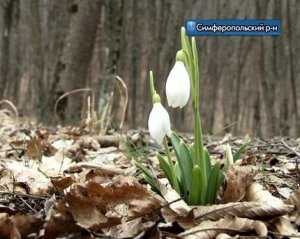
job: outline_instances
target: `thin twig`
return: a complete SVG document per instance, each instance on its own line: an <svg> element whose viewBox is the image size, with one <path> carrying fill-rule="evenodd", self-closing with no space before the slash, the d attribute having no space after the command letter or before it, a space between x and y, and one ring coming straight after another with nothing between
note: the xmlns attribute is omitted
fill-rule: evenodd
<svg viewBox="0 0 300 239"><path fill-rule="evenodd" d="M79 88L81 89L76 89L65 93L58 98L55 103L54 109L55 117L58 118L57 111L57 107L59 102L64 98L77 93L82 92L91 92L92 96L94 95L93 90L89 88Z"/></svg>
<svg viewBox="0 0 300 239"><path fill-rule="evenodd" d="M14 113L16 118L20 117L19 116L19 114L17 108L11 101L4 99L0 101L0 104L5 104L9 105L11 109L12 109Z"/></svg>
<svg viewBox="0 0 300 239"><path fill-rule="evenodd" d="M120 84L124 90L125 94L125 101L123 105L124 105L123 108L121 120L119 127L121 129L122 129L125 119L126 113L128 102L128 89L125 83L122 79L121 77L117 76L115 76L116 79Z"/></svg>
<svg viewBox="0 0 300 239"><path fill-rule="evenodd" d="M237 124L238 124L239 121L234 121L236 122L233 122L225 126L216 132L215 131L215 135L217 135L224 132L225 130L234 126Z"/></svg>
<svg viewBox="0 0 300 239"><path fill-rule="evenodd" d="M16 197L14 196L25 197L36 199L44 200L48 199L47 197L34 195L30 194L27 194L16 192L0 191L0 195L10 195Z"/></svg>
<svg viewBox="0 0 300 239"><path fill-rule="evenodd" d="M63 166L65 157L65 152L63 148L62 155L62 159L59 170L59 174L60 174Z"/></svg>
<svg viewBox="0 0 300 239"><path fill-rule="evenodd" d="M284 147L290 150L291 151L300 158L300 153L298 152L290 146L282 139L281 141Z"/></svg>
<svg viewBox="0 0 300 239"><path fill-rule="evenodd" d="M39 213L37 211L26 202L27 201L22 198L23 197L18 196L19 199L31 210L35 213Z"/></svg>

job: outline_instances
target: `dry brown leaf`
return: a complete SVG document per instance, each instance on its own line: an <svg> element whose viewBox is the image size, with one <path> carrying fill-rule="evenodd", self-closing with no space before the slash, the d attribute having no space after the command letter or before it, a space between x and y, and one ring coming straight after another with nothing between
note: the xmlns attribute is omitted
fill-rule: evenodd
<svg viewBox="0 0 300 239"><path fill-rule="evenodd" d="M26 155L31 159L38 160L40 161L43 155L43 150L42 146L41 139L40 140L37 136L33 136L29 142L28 142L26 151Z"/></svg>
<svg viewBox="0 0 300 239"><path fill-rule="evenodd" d="M19 239L24 238L29 234L35 232L37 232L42 225L42 220L39 218L32 215L18 215L8 216L8 214L4 213L0 213L0 238L3 239Z"/></svg>
<svg viewBox="0 0 300 239"><path fill-rule="evenodd" d="M249 187L246 194L246 197L248 201L258 201L256 202L266 203L275 208L285 206L284 202L280 199L274 196L269 192L268 191L263 189L263 186L257 183L254 183L249 186Z"/></svg>
<svg viewBox="0 0 300 239"><path fill-rule="evenodd" d="M255 219L268 219L287 214L294 208L289 205L284 205L280 207L274 207L270 205L264 203L254 202L237 202L235 203L221 204L217 205L207 206L201 206L193 207L192 213L186 217L181 217L169 208L165 207L161 209L162 215L167 222L177 222L182 228L189 229L196 226L200 223L206 220L216 221L229 216L234 216L242 218Z"/></svg>
<svg viewBox="0 0 300 239"><path fill-rule="evenodd" d="M81 229L76 223L73 218L71 214L67 211L67 209L63 200L58 202L55 206L55 208L51 208L47 216L46 221L43 228L42 235L41 235L43 239L51 239L56 238L60 236L68 235L71 233L75 233L80 231Z"/></svg>
<svg viewBox="0 0 300 239"><path fill-rule="evenodd" d="M54 156L46 157L48 156L43 156L40 163L36 166L38 167L37 169L42 172L49 177L55 177L59 176L63 173L65 169L69 168L72 163L72 160L65 155L64 151L58 151Z"/></svg>
<svg viewBox="0 0 300 239"><path fill-rule="evenodd" d="M225 233L221 233L215 238L218 239L230 239L233 238L229 235Z"/></svg>
<svg viewBox="0 0 300 239"><path fill-rule="evenodd" d="M23 193L27 193L37 195L46 195L51 185L49 178L48 178L35 167L29 167L25 166L23 162L13 161L6 161L0 176L0 184L3 188L2 190L14 191Z"/></svg>
<svg viewBox="0 0 300 239"><path fill-rule="evenodd" d="M69 173L76 172L80 172L84 169L88 169L93 170L94 174L100 176L105 176L112 177L118 175L124 175L124 170L119 169L114 165L104 164L100 164L102 165L91 163L82 162L74 165L73 165L64 171ZM88 179L92 178L90 177L86 178Z"/></svg>
<svg viewBox="0 0 300 239"><path fill-rule="evenodd" d="M159 205L159 201L156 199L140 184L134 178L121 176L114 182L111 185L103 186L96 182L92 181L88 181L83 187L79 185L72 188L65 196L65 198L69 205L70 211L74 217L75 220L81 225L86 228L92 228L93 226L100 227L110 226L118 222L126 217L131 218L151 211ZM91 220L91 215L94 215L94 220ZM87 221L87 215L89 215L89 220Z"/></svg>
<svg viewBox="0 0 300 239"><path fill-rule="evenodd" d="M252 168L245 166L233 166L231 167L230 167L226 174L226 187L224 191L223 198L223 202L237 202L243 199L246 193L247 187L253 182L254 174Z"/></svg>
<svg viewBox="0 0 300 239"><path fill-rule="evenodd" d="M55 190L58 192L62 193L63 191L64 190L70 186L75 182L75 179L73 177L69 176L61 177L63 176L59 176L57 177L53 177L51 178L51 182L53 185Z"/></svg>
<svg viewBox="0 0 300 239"><path fill-rule="evenodd" d="M21 161L12 160L8 160L4 162L2 171L0 177L0 185L5 188L2 189L11 191L15 190L17 192L28 193L36 195L44 195L48 193L52 187L49 177L56 177L62 174L63 170L68 167L72 163L70 158L64 157L63 152L59 152L53 156L49 157L43 156L41 160L42 161L30 160L27 165ZM17 188L16 185L20 185Z"/></svg>
<svg viewBox="0 0 300 239"><path fill-rule="evenodd" d="M73 184L65 194L65 196L54 209L55 212L49 221L54 221L56 216L55 215L63 214L65 218L61 219L61 221L68 220L69 222L74 220L74 224L76 224L83 228L91 230L98 231L104 228L124 223L129 219L135 218L152 212L161 205L161 201L155 197L133 177L119 176L113 180L113 182L109 184L101 184L95 180L90 180L83 184ZM67 216L71 215L72 220ZM139 231L143 227L138 227ZM51 226L52 230L55 227Z"/></svg>
<svg viewBox="0 0 300 239"><path fill-rule="evenodd" d="M288 217L287 216L283 216L276 219L276 220L272 222L272 225L274 225L279 234L283 235L296 236L300 236L300 235L294 226L295 225L292 225Z"/></svg>
<svg viewBox="0 0 300 239"><path fill-rule="evenodd" d="M144 232L155 225L155 222L151 221L145 222L143 222L142 218L138 218L127 222L123 222L122 224L105 229L101 229L105 232L105 235L110 236L116 238L132 238L137 235L141 232Z"/></svg>
<svg viewBox="0 0 300 239"><path fill-rule="evenodd" d="M284 204L279 207L274 207L271 205L265 203L255 202L239 202L235 203L222 204L209 206L201 206L193 208L194 219L198 221L209 220L217 220L223 218L228 215L230 216L234 216L252 219L259 219L270 218L283 215L292 211L293 207Z"/></svg>
<svg viewBox="0 0 300 239"><path fill-rule="evenodd" d="M287 187L276 187L277 191L282 197L286 199L290 198L291 195L293 191L291 188Z"/></svg>
<svg viewBox="0 0 300 239"><path fill-rule="evenodd" d="M291 218L292 221L295 222L296 225L300 225L300 188L293 193L287 201L288 204L294 205L296 210L292 213Z"/></svg>
<svg viewBox="0 0 300 239"><path fill-rule="evenodd" d="M222 233L226 233L230 235L235 235L241 232L242 233L248 232L255 231L258 236L267 236L267 228L264 223L260 221L256 221L249 219L234 217L226 217L228 218L221 219L217 221L205 221L201 223L197 226L186 231L178 235L187 239L211 239L215 238L218 234Z"/></svg>
<svg viewBox="0 0 300 239"><path fill-rule="evenodd" d="M160 187L162 195L167 202L172 204L169 205L169 207L180 217L185 217L189 214L192 209L192 208L187 205L184 201L185 200L180 200L176 202L173 202L181 198L180 197L179 194L171 187L167 180L161 179L159 179Z"/></svg>

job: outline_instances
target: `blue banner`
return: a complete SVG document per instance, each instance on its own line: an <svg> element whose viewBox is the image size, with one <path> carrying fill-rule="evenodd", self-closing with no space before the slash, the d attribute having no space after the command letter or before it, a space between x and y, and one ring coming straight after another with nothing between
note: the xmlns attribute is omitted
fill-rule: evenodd
<svg viewBox="0 0 300 239"><path fill-rule="evenodd" d="M256 19L228 19L224 20L216 19L193 19L185 21L187 22L185 24L187 36L276 36L280 35L281 31L281 21L277 19L266 19L262 20Z"/></svg>

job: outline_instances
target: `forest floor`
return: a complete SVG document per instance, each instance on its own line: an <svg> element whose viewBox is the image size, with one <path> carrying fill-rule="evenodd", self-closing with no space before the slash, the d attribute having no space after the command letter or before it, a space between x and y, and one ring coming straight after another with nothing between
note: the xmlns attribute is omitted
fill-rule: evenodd
<svg viewBox="0 0 300 239"><path fill-rule="evenodd" d="M0 173L0 238L52 238L211 238L279 238L300 237L298 231L300 223L300 191L298 187L300 180L300 171L297 161L300 157L300 139L276 138L265 140L254 138L247 146L241 157L227 172L226 181L222 188L216 205L204 206L187 206L171 188L166 186L168 193L160 195L152 191L135 165L136 160L147 166L160 178L165 177L159 168L155 153L160 148L150 140L147 132L134 130L122 135L117 134L101 136L90 133L84 128L70 126L66 127L49 128L29 123L22 123L9 117L2 117L0 125ZM224 156L224 145L229 143L236 152L249 138L238 138L228 135L221 138L205 137L205 145L215 160L223 161ZM186 141L192 140L186 135L181 135Z"/></svg>

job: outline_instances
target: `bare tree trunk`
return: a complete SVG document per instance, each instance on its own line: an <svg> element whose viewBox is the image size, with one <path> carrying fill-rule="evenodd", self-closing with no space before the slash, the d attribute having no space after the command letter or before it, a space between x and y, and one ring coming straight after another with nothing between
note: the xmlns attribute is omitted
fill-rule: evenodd
<svg viewBox="0 0 300 239"><path fill-rule="evenodd" d="M287 5L286 7L287 11L286 15L287 19L287 33L290 37L288 39L288 44L287 44L289 55L289 72L291 87L292 95L293 111L295 119L296 124L296 136L300 135L300 120L298 110L298 104L297 99L298 101L297 94L297 89L296 78L294 70L295 69L294 60L295 51L293 43L292 34L292 26L290 10L291 6L289 1L287 1Z"/></svg>
<svg viewBox="0 0 300 239"><path fill-rule="evenodd" d="M267 40L262 37L258 40L260 40L260 48L259 63L258 63L260 67L259 72L259 77L261 82L263 93L265 108L267 122L266 126L268 130L267 131L269 135L275 135L278 133L276 125L276 115L274 109L274 93L275 95L274 81L271 81L271 79L268 79L267 74L266 63L267 59L266 52L266 47L265 43L266 41ZM263 18L261 17L266 15L266 14L268 3L264 2L261 5L259 0L256 2L257 6L257 10L258 18Z"/></svg>
<svg viewBox="0 0 300 239"><path fill-rule="evenodd" d="M44 65L43 60L42 40L41 33L41 24L40 26L41 19L39 13L39 1L20 1L20 8L22 9L20 21L21 21L21 30L23 33L24 40L21 42L24 44L23 51L23 68L22 70L23 74L21 78L20 95L23 99L26 99L26 101L21 101L19 105L20 105L23 110L28 110L33 113L36 117L40 110L44 100L43 69Z"/></svg>
<svg viewBox="0 0 300 239"><path fill-rule="evenodd" d="M3 1L1 7L0 5L0 9L1 13L0 16L3 16L0 23L1 23L2 27L0 27L0 29L2 29L1 33L1 37L0 66L0 75L1 73L0 82L0 97L2 98L8 79L9 65L9 58L10 54L9 51L10 47L9 46L10 42L9 40L11 31L13 14L13 10L14 2L13 0L8 0L10 1Z"/></svg>
<svg viewBox="0 0 300 239"><path fill-rule="evenodd" d="M62 55L58 63L57 61L55 72L56 80L52 86L52 93L58 89L64 92L68 92L75 89L82 88L86 86L88 70L91 59L97 27L100 11L100 0L75 0L69 9L69 10L72 15L67 37L66 38ZM82 97L75 96L68 100L69 104L67 111L67 116L69 119L76 120L80 119L82 102ZM49 103L54 102L50 100Z"/></svg>

